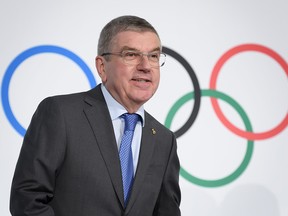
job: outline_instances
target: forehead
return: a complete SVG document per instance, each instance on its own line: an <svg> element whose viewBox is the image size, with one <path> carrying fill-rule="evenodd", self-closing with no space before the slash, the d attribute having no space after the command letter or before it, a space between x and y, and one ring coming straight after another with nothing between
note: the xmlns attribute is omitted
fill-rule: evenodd
<svg viewBox="0 0 288 216"><path fill-rule="evenodd" d="M125 31L117 34L113 39L111 45L112 43L112 49L115 51L121 51L124 47L133 49L141 51L149 51L157 49L160 49L161 45L160 39L159 38L156 33L148 31L143 32L129 31Z"/></svg>

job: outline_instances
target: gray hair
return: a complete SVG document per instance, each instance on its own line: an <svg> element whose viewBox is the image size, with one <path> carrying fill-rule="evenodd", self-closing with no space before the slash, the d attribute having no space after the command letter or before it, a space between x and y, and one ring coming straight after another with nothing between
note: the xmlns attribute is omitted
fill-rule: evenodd
<svg viewBox="0 0 288 216"><path fill-rule="evenodd" d="M106 52L109 52L110 47L112 39L119 33L121 32L128 31L145 32L149 31L155 33L158 37L160 39L158 34L154 27L148 22L144 19L136 16L121 16L119 17L114 19L105 25L100 34L100 36L98 42L98 55L100 55Z"/></svg>

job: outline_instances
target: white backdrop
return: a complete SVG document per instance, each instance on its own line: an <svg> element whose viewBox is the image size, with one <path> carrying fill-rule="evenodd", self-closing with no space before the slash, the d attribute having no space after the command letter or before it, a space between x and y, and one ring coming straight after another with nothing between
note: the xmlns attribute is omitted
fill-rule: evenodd
<svg viewBox="0 0 288 216"><path fill-rule="evenodd" d="M1 173L0 196L0 216L9 216L9 197L11 181L21 145L24 133L39 102L46 96L87 90L100 81L94 66L98 36L103 26L109 21L117 16L128 14L137 15L145 18L155 26L168 53L167 61L161 72L162 79L158 92L145 107L161 122L175 132L187 121L192 109L197 120L178 137L178 150L181 163L181 173L180 180L182 192L181 208L183 216L288 216L288 156L288 132L287 128L288 96L288 42L288 2L284 0L231 0L203 0L161 1L149 0L138 2L130 0L117 1L77 0L48 1L30 0L23 1L9 0L0 0L0 79L1 87L0 124L0 167ZM229 122L243 132L238 134L218 117L210 101L212 95L218 98L221 109ZM214 73L217 92L210 82ZM196 92L202 91L202 97L196 97ZM199 113L194 107L200 104ZM188 94L195 91L195 98ZM254 133L245 133L247 128ZM188 68L184 66L183 62L188 63Z"/></svg>

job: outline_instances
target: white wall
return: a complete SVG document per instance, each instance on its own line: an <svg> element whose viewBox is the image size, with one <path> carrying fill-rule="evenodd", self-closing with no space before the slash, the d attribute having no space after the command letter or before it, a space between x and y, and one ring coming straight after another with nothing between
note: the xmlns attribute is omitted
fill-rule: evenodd
<svg viewBox="0 0 288 216"><path fill-rule="evenodd" d="M194 215L201 216L288 216L288 171L288 132L287 128L288 92L288 41L288 2L283 0L244 0L240 1L222 0L218 1L208 0L157 1L153 0L139 1L99 1L95 0L43 1L32 0L20 1L12 0L6 1L0 0L0 77L1 89L0 124L0 167L1 173L0 196L0 216L8 216L10 185L23 137L21 131L25 131L40 100L50 95L89 90L94 81L101 82L94 67L98 36L102 27L109 21L119 15L130 14L144 17L154 25L161 36L163 45L182 56L193 69L186 71L178 57L169 53L166 64L162 69L162 80L158 92L145 108L163 123L172 120L170 128L176 132L187 120L194 106L201 98L200 109L193 124L178 140L178 149L182 170L180 180L182 192L182 200L181 209L184 216ZM212 74L218 70L213 66L224 63L219 69L216 88L220 93L219 103L227 119L237 128L244 131L241 136L225 126L218 118L211 104L210 96L216 92L211 90L210 82ZM196 100L188 97L173 116L167 117L173 105L186 94L197 89L193 84L188 73L197 73L194 82L198 82L204 95ZM46 53L44 45L55 46L67 49L78 56L89 67L84 70L61 52ZM247 115L247 119L239 115L240 109L231 105L231 100L236 101ZM253 130L251 141L247 141L246 126L250 123ZM223 93L232 98L227 101L220 97ZM284 119L283 128L277 127ZM33 47L37 47L33 56L31 52ZM265 136L272 128L276 130ZM93 77L87 77L91 71ZM183 173L187 170L188 176ZM227 57L222 63L222 58Z"/></svg>

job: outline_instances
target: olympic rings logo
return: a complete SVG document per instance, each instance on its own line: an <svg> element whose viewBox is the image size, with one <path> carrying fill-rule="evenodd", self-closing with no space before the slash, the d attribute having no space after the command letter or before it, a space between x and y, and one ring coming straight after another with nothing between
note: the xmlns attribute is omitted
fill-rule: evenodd
<svg viewBox="0 0 288 216"><path fill-rule="evenodd" d="M266 139L276 135L286 128L288 124L288 112L284 119L274 128L266 132L258 133L253 132L251 123L243 108L233 99L229 96L216 90L216 82L221 68L231 57L239 53L247 51L256 51L267 55L275 60L281 67L288 78L288 64L282 57L272 50L261 45L255 44L243 44L235 47L226 52L217 62L212 72L210 83L210 89L201 90L195 74L188 62L175 52L167 48L164 48L164 52L178 60L184 67L186 69L192 80L194 91L185 95L175 102L168 114L164 123L166 127L170 128L173 119L176 113L182 105L183 105L188 101L194 99L195 101L192 112L187 122L179 130L175 132L177 138L187 131L187 129L191 127L198 113L200 104L200 98L203 96L207 96L211 97L212 106L217 116L228 129L237 135L242 137L247 138L247 146L245 155L243 160L236 170L229 175L220 179L210 180L202 179L194 176L188 172L181 166L180 169L180 175L191 183L206 187L217 187L222 186L231 182L238 178L246 169L251 159L254 147L254 140ZM236 127L225 117L218 104L217 99L221 99L229 104L238 112L244 123L246 131L241 130Z"/></svg>
<svg viewBox="0 0 288 216"><path fill-rule="evenodd" d="M288 78L288 64L281 56L274 51L264 46L256 44L244 44L235 47L229 50L221 56L212 71L210 82L210 89L200 89L199 83L196 75L193 69L190 65L181 55L169 48L163 46L163 52L175 59L183 66L188 73L193 85L194 91L186 94L176 101L169 111L164 124L169 129L176 113L184 104L190 100L194 99L194 105L189 117L180 129L174 132L177 138L178 138L188 131L188 130L194 123L199 111L201 99L201 97L210 97L213 109L220 120L230 131L239 136L247 139L247 144L245 156L239 166L229 175L220 179L212 180L201 179L190 174L184 167L180 166L180 175L191 183L206 187L217 187L222 186L231 182L238 178L246 169L252 157L254 146L254 141L266 139L276 135L286 128L288 124L288 112L285 117L276 127L264 132L257 133L253 132L251 123L243 108L233 99L228 95L216 90L216 82L222 66L233 56L242 52L252 51L262 53L267 55L276 61L284 71ZM3 78L2 85L1 98L5 114L9 122L20 135L24 136L26 131L23 127L17 120L12 111L10 104L8 95L10 82L12 77L18 66L31 56L43 53L53 53L61 55L71 60L79 66L86 76L92 89L96 85L96 81L90 69L81 58L74 53L64 48L50 45L44 45L31 48L21 53L11 62L6 71ZM245 131L238 128L231 123L225 116L219 106L217 99L223 100L235 109L243 121L245 126Z"/></svg>

